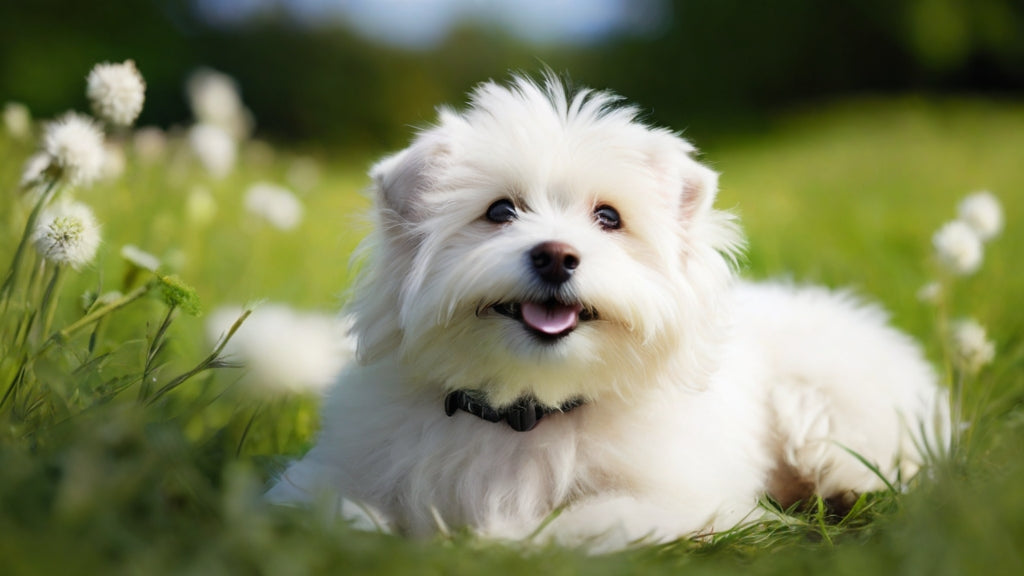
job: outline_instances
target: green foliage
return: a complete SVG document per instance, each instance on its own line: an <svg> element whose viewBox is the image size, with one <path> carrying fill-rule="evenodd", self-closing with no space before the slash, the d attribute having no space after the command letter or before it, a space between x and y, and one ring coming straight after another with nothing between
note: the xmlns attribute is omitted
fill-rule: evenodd
<svg viewBox="0 0 1024 576"><path fill-rule="evenodd" d="M194 289L175 275L164 276L158 274L158 279L161 285L162 293L164 299L169 306L178 307L188 314L194 316L201 316L202 309L198 295Z"/></svg>
<svg viewBox="0 0 1024 576"><path fill-rule="evenodd" d="M1024 108L999 103L904 101L861 102L806 112L750 137L718 142L704 157L723 175L719 205L738 208L751 238L745 274L757 278L791 274L795 279L845 286L886 304L896 324L923 339L937 365L945 368L935 309L915 300L917 289L935 275L930 263L930 234L954 215L957 200L974 188L991 188L1005 204L1007 228L990 246L981 273L952 285L947 304L952 315L973 315L986 325L997 344L996 361L964 386L964 411L969 427L956 458L942 460L912 482L909 490L863 495L844 516L818 500L787 511L766 500L763 520L722 533L595 558L553 547L485 542L462 532L421 542L354 530L330 518L328 505L307 510L272 507L261 500L262 487L288 456L307 450L316 429L316 401L306 398L254 401L227 366L217 343L206 340L201 319L173 313L202 300L209 307L263 297L309 307L332 308L351 277L345 263L363 232L358 213L365 208L363 158L326 159L322 182L302 195L308 218L297 231L280 232L251 217L242 207L242 193L253 180L281 180L291 157L279 150L269 162L244 154L241 168L224 180L209 180L173 142L166 162L151 166L131 159L125 176L79 193L103 221L104 244L94 266L65 275L49 331L25 330L43 286L31 287L31 252L0 322L0 395L0 574L432 573L743 574L814 573L1018 574L1024 566L1024 461L1024 313L1014 305L1024 291L1024 272L1015 266L1014 251L1024 244L1024 175L1017 166L1024 143ZM0 203L0 267L11 261L30 210L15 185L28 147L0 138ZM213 221L190 221L185 204L193 186L205 186L218 204ZM161 257L160 277L115 257L129 242ZM179 288L177 301L159 297L168 281Z"/></svg>
<svg viewBox="0 0 1024 576"><path fill-rule="evenodd" d="M407 138L407 126L428 122L437 103L461 104L466 88L487 78L504 78L510 70L536 71L540 63L571 73L575 81L598 87L610 87L645 106L658 121L689 130L705 143L718 136L722 122L731 121L738 130L749 129L769 110L846 93L885 93L910 90L942 93L981 90L1020 94L1024 86L1024 9L1019 0L861 0L856 2L704 0L668 0L630 3L631 17L655 19L652 33L618 38L594 47L538 46L516 39L500 28L464 25L438 46L422 51L402 50L362 36L347 22L324 19L307 28L272 9L248 21L217 28L197 17L196 0L123 0L102 8L71 0L0 1L0 95L34 105L33 109L50 116L81 105L80 72L98 61L134 58L146 75L149 94L140 124L172 125L189 118L179 81L197 65L213 66L239 79L263 133L304 142L330 142L352 149L400 146Z"/></svg>

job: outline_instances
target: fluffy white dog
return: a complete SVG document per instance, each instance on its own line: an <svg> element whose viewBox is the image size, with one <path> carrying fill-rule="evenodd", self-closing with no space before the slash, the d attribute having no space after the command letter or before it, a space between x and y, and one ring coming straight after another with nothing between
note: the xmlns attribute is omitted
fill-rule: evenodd
<svg viewBox="0 0 1024 576"><path fill-rule="evenodd" d="M538 534L604 549L721 530L755 518L759 498L767 493L785 506L816 494L837 500L885 486L880 477L849 451L872 463L892 482L910 477L923 462L921 446L943 444L946 400L917 344L888 326L882 310L826 289L737 282L732 261L744 242L733 216L713 208L718 174L693 159L695 148L676 134L637 122L637 111L604 92L569 92L550 76L540 83L518 77L507 86L487 82L475 90L465 111L442 108L437 124L420 132L409 147L374 166L376 227L365 245L365 261L350 306L359 361L347 368L325 402L322 432L314 449L285 472L268 496L277 502L323 502L329 493L342 514L406 534L425 535L448 525L506 539Z"/></svg>

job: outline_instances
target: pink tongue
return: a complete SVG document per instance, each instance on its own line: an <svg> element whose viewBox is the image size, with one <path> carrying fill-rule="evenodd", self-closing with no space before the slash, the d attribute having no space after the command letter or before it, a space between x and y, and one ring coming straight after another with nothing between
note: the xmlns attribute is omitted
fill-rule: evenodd
<svg viewBox="0 0 1024 576"><path fill-rule="evenodd" d="M536 330L549 335L556 335L574 327L577 323L581 306L577 304L572 306L557 304L552 305L529 302L525 302L520 305L524 323Z"/></svg>

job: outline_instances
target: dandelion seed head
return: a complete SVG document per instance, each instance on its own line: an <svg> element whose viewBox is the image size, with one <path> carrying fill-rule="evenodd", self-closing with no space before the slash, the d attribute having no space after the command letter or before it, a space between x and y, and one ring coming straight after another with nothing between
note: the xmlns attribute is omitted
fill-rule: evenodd
<svg viewBox="0 0 1024 576"><path fill-rule="evenodd" d="M205 226L211 222L215 216L217 211L217 204L212 194L205 187L195 186L190 191L186 200L186 212L188 220L192 223L198 226Z"/></svg>
<svg viewBox="0 0 1024 576"><path fill-rule="evenodd" d="M983 367L992 362L995 356L995 344L987 338L986 330L975 319L962 319L952 324L951 331L951 336L953 352L953 360L959 369L970 374L975 374Z"/></svg>
<svg viewBox="0 0 1024 576"><path fill-rule="evenodd" d="M981 191L969 195L962 200L958 206L958 218L969 226L982 241L987 241L999 235L1003 229L1004 219L1001 204L994 194L988 191Z"/></svg>
<svg viewBox="0 0 1024 576"><path fill-rule="evenodd" d="M968 275L978 270L982 262L983 256L983 248L981 240L969 225L961 221L953 221L946 224L935 233L932 239L934 249L941 265L950 272L957 275Z"/></svg>
<svg viewBox="0 0 1024 576"><path fill-rule="evenodd" d="M302 221L304 209L300 200L288 190L282 187L263 182L251 185L245 195L245 206L248 211L263 218L276 228L287 231L293 229Z"/></svg>
<svg viewBox="0 0 1024 576"><path fill-rule="evenodd" d="M87 85L86 94L90 101L94 112L98 117L114 125L121 126L130 126L141 112L145 98L145 82L131 59L119 64L105 63L96 65L87 76Z"/></svg>
<svg viewBox="0 0 1024 576"><path fill-rule="evenodd" d="M101 179L111 181L119 179L124 173L126 165L126 160L123 148L119 145L109 143L104 146L104 159L101 171Z"/></svg>
<svg viewBox="0 0 1024 576"><path fill-rule="evenodd" d="M143 250L135 245L129 244L123 246L120 252L121 257L135 266L142 269L154 272L159 268L161 263L159 258L152 254Z"/></svg>
<svg viewBox="0 0 1024 576"><path fill-rule="evenodd" d="M29 157L24 164L20 184L23 189L31 189L41 184L47 171L51 164L51 158L46 152L39 152Z"/></svg>
<svg viewBox="0 0 1024 576"><path fill-rule="evenodd" d="M31 114L27 106L18 102L7 102L4 106L2 115L3 119L3 123L6 131L11 137L17 140L23 140L27 139L31 136L32 122Z"/></svg>
<svg viewBox="0 0 1024 576"><path fill-rule="evenodd" d="M191 148L200 161L210 174L217 178L224 178L233 170L237 156L237 145L230 135L218 126L211 124L196 124L189 131L189 143Z"/></svg>
<svg viewBox="0 0 1024 576"><path fill-rule="evenodd" d="M186 90L191 109L198 123L216 125L237 139L244 139L251 132L252 122L250 113L243 104L237 83L230 76L208 68L202 68L192 73L186 82Z"/></svg>
<svg viewBox="0 0 1024 576"><path fill-rule="evenodd" d="M940 283L936 282L929 282L920 288L917 293L918 300L924 303L935 305L942 299L942 287Z"/></svg>
<svg viewBox="0 0 1024 576"><path fill-rule="evenodd" d="M289 393L318 393L332 383L351 354L344 335L345 327L336 317L312 312L300 312L281 304L264 304L257 307L228 343L225 352L230 359L243 363L246 367L247 390L259 395L277 395ZM210 341L217 341L243 312L240 307L226 307L213 311L207 323L207 333Z"/></svg>
<svg viewBox="0 0 1024 576"><path fill-rule="evenodd" d="M296 189L302 191L309 191L317 186L321 178L320 169L317 163L314 159L307 157L298 157L290 165L286 174L286 179L289 184Z"/></svg>
<svg viewBox="0 0 1024 576"><path fill-rule="evenodd" d="M68 183L72 185L88 186L101 175L104 161L104 141L103 134L98 125L89 117L72 112L68 112L46 126L43 139L43 149L50 157L53 163L60 171L61 177Z"/></svg>
<svg viewBox="0 0 1024 576"><path fill-rule="evenodd" d="M151 164L158 162L163 158L166 152L167 144L167 138L163 130L155 126L147 126L135 130L132 140L132 148L137 157L144 163Z"/></svg>
<svg viewBox="0 0 1024 576"><path fill-rule="evenodd" d="M95 258L100 242L100 229L90 208L80 202L63 202L54 205L41 214L32 237L37 252L47 261L62 265L68 265L77 270L90 263Z"/></svg>

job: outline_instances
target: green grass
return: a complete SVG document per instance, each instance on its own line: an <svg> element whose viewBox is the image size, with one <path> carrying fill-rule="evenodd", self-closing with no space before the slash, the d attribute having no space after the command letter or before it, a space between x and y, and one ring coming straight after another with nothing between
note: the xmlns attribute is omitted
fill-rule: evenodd
<svg viewBox="0 0 1024 576"><path fill-rule="evenodd" d="M136 388L108 396L102 386L138 375L167 306L152 294L108 318L92 356L84 353L88 332L47 353L36 364L40 405L26 414L0 409L0 574L424 573L749 574L805 573L1018 574L1024 570L1024 314L1018 306L1024 285L1016 254L1024 244L1024 171L1018 167L1024 144L1024 106L980 101L930 102L910 98L896 101L863 101L810 110L779 120L772 130L707 149L705 159L723 174L719 205L739 210L751 240L745 275L756 278L785 276L832 286L848 286L888 307L896 324L923 340L937 366L948 376L933 309L916 301L916 290L935 275L929 240L966 192L988 187L1000 197L1006 213L1007 230L986 248L986 263L977 275L955 282L949 313L977 317L997 343L997 360L965 389L966 412L972 423L959 458L936 466L907 493L867 495L851 515L839 520L814 507L698 542L686 540L593 559L571 550L493 544L462 534L421 542L352 531L317 512L267 507L259 496L282 454L297 455L309 446L317 421L315 401L291 398L257 408L232 370L203 373L147 407L136 401ZM104 247L95 266L67 278L54 326L65 326L79 317L82 291L121 289L127 267L117 254L129 242L162 257L199 295L205 308L263 298L326 311L336 308L351 277L347 261L365 227L359 214L368 204L361 195L366 158L322 158L322 182L303 195L307 216L300 229L286 234L259 223L241 207L243 189L255 180L283 181L289 158L285 150L263 163L250 158L227 181L211 181L175 151L164 166L130 165L122 180L78 193L103 222ZM16 189L22 162L33 146L0 139L0 267L9 262L27 214ZM177 314L153 373L159 383L166 383L210 353L201 318ZM187 223L184 200L193 185L206 185L219 202L216 219L206 227ZM6 390L18 362L6 348L0 366L0 393ZM5 343L10 326L6 319L0 325Z"/></svg>

